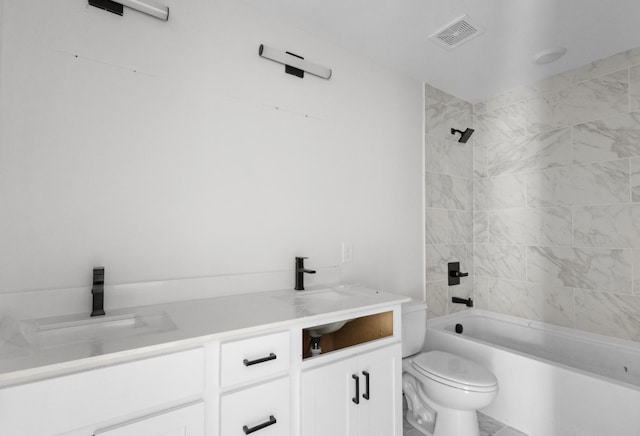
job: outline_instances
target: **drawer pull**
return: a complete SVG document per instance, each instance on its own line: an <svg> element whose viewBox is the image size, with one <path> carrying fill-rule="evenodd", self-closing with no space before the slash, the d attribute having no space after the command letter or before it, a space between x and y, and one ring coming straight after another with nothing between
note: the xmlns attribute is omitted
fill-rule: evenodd
<svg viewBox="0 0 640 436"><path fill-rule="evenodd" d="M370 400L370 376L369 372L365 371L362 372L365 377L365 393L363 394L363 398L367 400Z"/></svg>
<svg viewBox="0 0 640 436"><path fill-rule="evenodd" d="M352 400L355 404L359 404L359 395L360 397L359 390L359 378L357 375L353 374L352 377L355 381L355 395L352 399Z"/></svg>
<svg viewBox="0 0 640 436"><path fill-rule="evenodd" d="M274 360L277 358L276 354L270 352L269 356L250 361L248 359L244 359L242 363L246 366L249 366L262 363L269 361Z"/></svg>
<svg viewBox="0 0 640 436"><path fill-rule="evenodd" d="M276 424L276 418L272 415L270 415L268 421L260 424L254 427L250 428L244 424L243 429L244 433L248 435L256 431L258 431L274 424Z"/></svg>

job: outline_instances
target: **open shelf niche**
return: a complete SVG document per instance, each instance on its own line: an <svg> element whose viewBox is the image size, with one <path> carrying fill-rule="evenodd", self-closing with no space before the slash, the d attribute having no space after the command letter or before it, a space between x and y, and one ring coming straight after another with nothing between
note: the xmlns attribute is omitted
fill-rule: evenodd
<svg viewBox="0 0 640 436"><path fill-rule="evenodd" d="M393 311L390 311L356 318L348 322L339 330L333 333L322 335L320 341L320 345L322 349L322 355L348 347L391 336L393 335ZM311 338L308 329L303 329L302 341L303 359L312 357L310 350L310 342Z"/></svg>

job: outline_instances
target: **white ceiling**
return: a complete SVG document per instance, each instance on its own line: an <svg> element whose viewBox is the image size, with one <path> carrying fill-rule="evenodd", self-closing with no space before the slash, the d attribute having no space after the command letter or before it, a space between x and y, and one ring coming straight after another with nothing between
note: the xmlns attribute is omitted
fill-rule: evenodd
<svg viewBox="0 0 640 436"><path fill-rule="evenodd" d="M640 47L640 0L243 0L267 15L289 23L312 34L400 71L471 102L479 102L500 93L632 48ZM430 35L464 14L468 14L473 21L486 29L485 33L451 51L445 50L429 39ZM541 50L561 45L568 49L567 56L552 64L537 67L532 61L533 55Z"/></svg>

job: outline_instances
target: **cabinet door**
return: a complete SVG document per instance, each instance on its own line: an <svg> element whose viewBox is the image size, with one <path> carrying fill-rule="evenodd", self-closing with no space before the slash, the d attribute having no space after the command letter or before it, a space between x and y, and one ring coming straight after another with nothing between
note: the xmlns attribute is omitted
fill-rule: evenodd
<svg viewBox="0 0 640 436"><path fill-rule="evenodd" d="M145 417L140 419L94 432L95 436L205 436L204 424L205 418L204 405L202 401L198 403Z"/></svg>
<svg viewBox="0 0 640 436"><path fill-rule="evenodd" d="M358 408L359 436L400 436L402 427L401 404L401 344L397 344L358 356L358 368L361 380L361 400Z"/></svg>
<svg viewBox="0 0 640 436"><path fill-rule="evenodd" d="M301 420L302 436L348 436L357 434L357 406L352 400L355 396L355 381L352 376L358 374L355 357L308 370L302 372L301 381ZM362 386L362 380L360 376L360 386Z"/></svg>

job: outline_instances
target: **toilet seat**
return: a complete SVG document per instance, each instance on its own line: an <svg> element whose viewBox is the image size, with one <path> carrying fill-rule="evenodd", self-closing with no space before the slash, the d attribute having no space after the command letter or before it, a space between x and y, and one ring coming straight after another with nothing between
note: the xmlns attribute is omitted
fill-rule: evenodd
<svg viewBox="0 0 640 436"><path fill-rule="evenodd" d="M435 381L458 389L473 392L493 392L497 390L497 380L495 376L485 368L478 364L469 360L441 351L432 351L422 353L414 358L412 362L412 366L418 373Z"/></svg>

